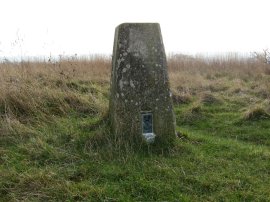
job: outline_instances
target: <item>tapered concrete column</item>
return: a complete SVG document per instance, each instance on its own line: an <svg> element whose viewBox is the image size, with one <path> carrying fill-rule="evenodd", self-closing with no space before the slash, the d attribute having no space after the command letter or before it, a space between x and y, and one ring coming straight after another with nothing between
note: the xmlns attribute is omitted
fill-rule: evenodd
<svg viewBox="0 0 270 202"><path fill-rule="evenodd" d="M161 145L171 145L175 139L175 121L169 85L166 58L160 27L158 23L125 23L118 26L115 31L111 81L110 107L109 111L112 130L115 136L132 144L150 143Z"/></svg>

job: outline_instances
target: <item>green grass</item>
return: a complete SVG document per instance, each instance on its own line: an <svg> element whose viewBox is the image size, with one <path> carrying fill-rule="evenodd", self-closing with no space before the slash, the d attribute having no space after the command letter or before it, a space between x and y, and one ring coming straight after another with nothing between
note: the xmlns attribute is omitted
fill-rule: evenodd
<svg viewBox="0 0 270 202"><path fill-rule="evenodd" d="M5 97L0 99L0 201L183 201L270 201L270 141L269 96L267 89L269 75L265 75L260 79L250 78L247 82L235 80L235 76L228 73L218 77L214 76L216 71L211 70L204 78L203 73L194 83L187 80L183 83L179 82L178 86L174 83L174 97L178 137L175 146L166 152L155 151L150 147L140 151L120 149L115 143L107 122L109 90L109 82L105 79L99 82L85 79L72 78L64 79L55 78L50 81L45 79L36 81L33 85L10 88ZM186 78L193 78L193 74L186 73Z"/></svg>
<svg viewBox="0 0 270 202"><path fill-rule="evenodd" d="M245 142L249 142L254 144L270 146L270 133L269 131L270 127L269 123L270 119L268 117L256 120L245 120L241 112L243 108L232 101L221 105L220 104L216 105L206 106L204 105L200 106L200 111L190 115L190 105L183 105L177 108L176 107L177 119L177 124L182 127L190 131L194 131L195 130L203 134L210 136L221 137L244 141Z"/></svg>

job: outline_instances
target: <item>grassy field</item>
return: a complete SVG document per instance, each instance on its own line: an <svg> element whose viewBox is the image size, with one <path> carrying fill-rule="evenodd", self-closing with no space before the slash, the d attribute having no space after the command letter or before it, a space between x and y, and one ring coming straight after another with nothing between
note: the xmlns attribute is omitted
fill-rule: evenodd
<svg viewBox="0 0 270 202"><path fill-rule="evenodd" d="M155 152L150 148L146 151L124 151L118 148L112 137L107 123L110 76L110 58L100 56L88 58L68 58L57 61L12 63L6 62L0 64L0 201L270 201L270 65L255 60L238 58L234 54L210 59L199 57L191 57L183 55L173 55L168 58L169 71L177 124L178 137L175 146L166 152Z"/></svg>

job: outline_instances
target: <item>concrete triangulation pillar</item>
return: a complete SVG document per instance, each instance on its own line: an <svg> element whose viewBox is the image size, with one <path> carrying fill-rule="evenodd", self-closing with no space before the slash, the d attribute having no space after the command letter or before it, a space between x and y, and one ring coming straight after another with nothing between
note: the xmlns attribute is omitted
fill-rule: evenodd
<svg viewBox="0 0 270 202"><path fill-rule="evenodd" d="M125 23L118 26L115 31L112 67L110 105L109 112L112 131L116 137L131 144L151 143L167 147L173 143L175 139L175 118L172 103L171 94L169 86L166 57L160 27L158 23Z"/></svg>

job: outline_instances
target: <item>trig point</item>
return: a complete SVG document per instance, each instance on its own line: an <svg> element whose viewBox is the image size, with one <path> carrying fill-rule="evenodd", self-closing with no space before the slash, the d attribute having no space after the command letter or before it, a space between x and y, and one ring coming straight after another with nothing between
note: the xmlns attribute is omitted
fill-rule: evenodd
<svg viewBox="0 0 270 202"><path fill-rule="evenodd" d="M118 26L115 31L112 67L111 84L110 107L109 111L112 130L115 136L131 144L140 144L144 143L162 145L166 147L172 144L175 139L175 119L172 104L171 93L169 88L166 57L160 27L158 23L125 23Z"/></svg>

